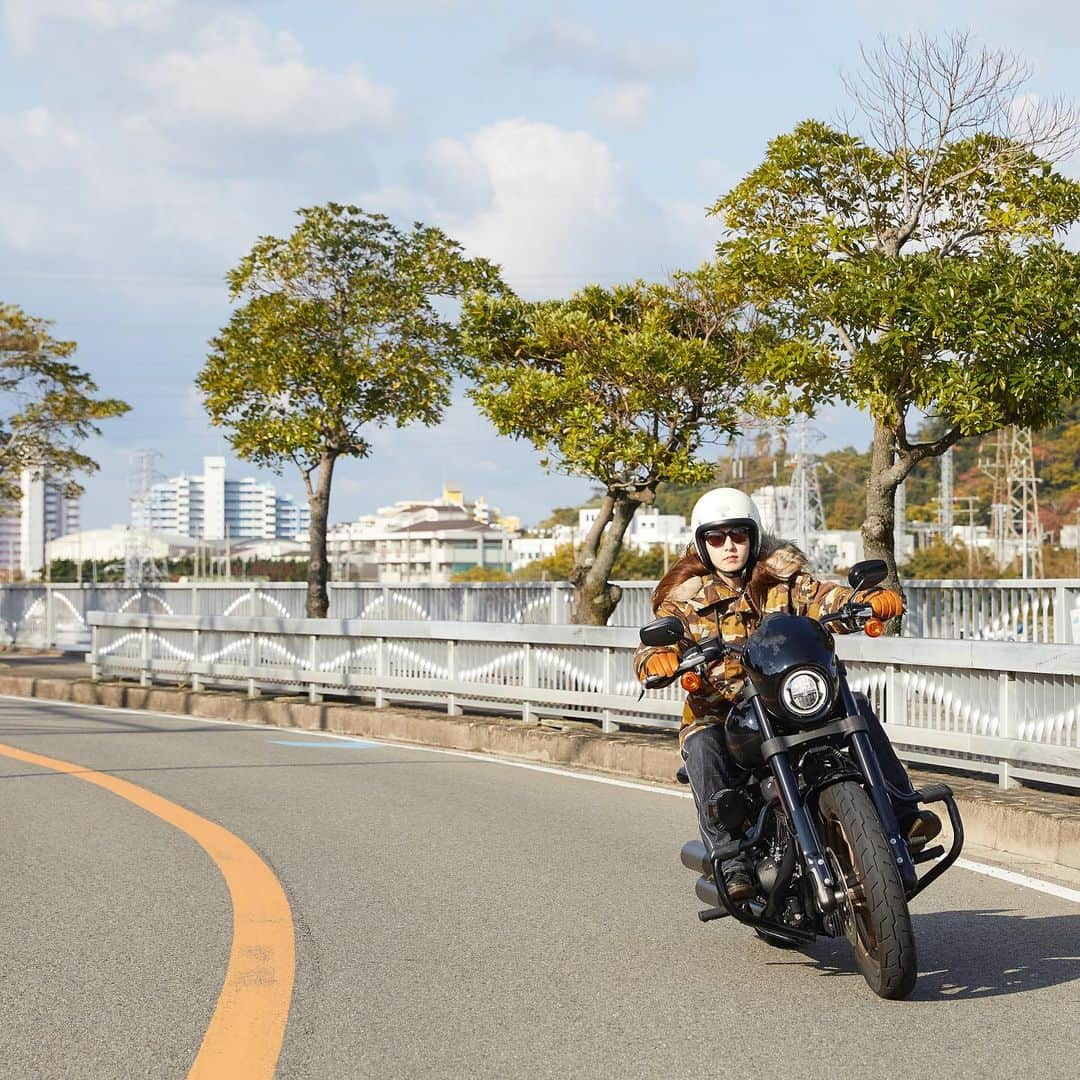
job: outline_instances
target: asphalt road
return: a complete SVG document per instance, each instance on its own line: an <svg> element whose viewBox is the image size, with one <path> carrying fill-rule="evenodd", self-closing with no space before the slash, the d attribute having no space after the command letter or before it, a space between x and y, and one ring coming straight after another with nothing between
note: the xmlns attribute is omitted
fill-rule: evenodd
<svg viewBox="0 0 1080 1080"><path fill-rule="evenodd" d="M1080 905L956 868L913 904L921 974L913 999L894 1004L874 998L849 959L846 943L824 941L803 952L776 951L730 921L700 925L691 874L678 864L678 848L694 832L691 804L670 795L441 753L142 714L83 709L0 699L0 743L130 781L223 826L261 855L285 888L295 929L295 980L277 1075L283 1077L801 1077L929 1075L1075 1077L1080 1069ZM185 1077L218 1005L233 935L231 895L215 862L186 833L104 789L31 763L0 755L0 1010L0 1077Z"/></svg>

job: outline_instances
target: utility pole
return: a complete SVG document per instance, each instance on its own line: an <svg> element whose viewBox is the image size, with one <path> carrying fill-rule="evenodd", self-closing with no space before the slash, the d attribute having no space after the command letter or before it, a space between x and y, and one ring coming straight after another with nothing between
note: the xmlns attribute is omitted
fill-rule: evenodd
<svg viewBox="0 0 1080 1080"><path fill-rule="evenodd" d="M939 518L943 539L946 544L951 544L953 537L954 466L953 448L949 447L941 456L940 465Z"/></svg>
<svg viewBox="0 0 1080 1080"><path fill-rule="evenodd" d="M894 556L903 557L907 529L906 520L906 479L897 486L894 505L894 536L893 540Z"/></svg>
<svg viewBox="0 0 1080 1080"><path fill-rule="evenodd" d="M966 510L968 515L967 525L968 529L968 575L969 579L974 577L975 570L974 566L975 556L975 530L974 519L975 509L978 499L973 496L955 498L955 502L967 502Z"/></svg>

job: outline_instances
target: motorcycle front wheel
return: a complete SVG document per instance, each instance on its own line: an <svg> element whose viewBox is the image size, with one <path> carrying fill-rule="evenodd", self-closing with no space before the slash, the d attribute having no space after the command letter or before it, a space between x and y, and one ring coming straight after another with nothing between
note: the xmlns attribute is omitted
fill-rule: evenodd
<svg viewBox="0 0 1080 1080"><path fill-rule="evenodd" d="M825 789L818 798L826 854L844 892L835 917L853 949L858 966L873 991L885 999L902 999L912 992L918 975L913 928L903 886L871 799L855 781L842 781Z"/></svg>

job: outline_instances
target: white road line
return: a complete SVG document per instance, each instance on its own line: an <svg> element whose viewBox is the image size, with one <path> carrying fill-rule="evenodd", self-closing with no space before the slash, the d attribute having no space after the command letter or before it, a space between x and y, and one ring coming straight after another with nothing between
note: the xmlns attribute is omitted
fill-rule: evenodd
<svg viewBox="0 0 1080 1080"><path fill-rule="evenodd" d="M0 695L0 699L45 707L58 706L110 713L119 713L177 721L195 721L206 724L235 727L266 732L298 732L308 737L355 742L376 742L389 748L459 757L483 763L517 768L584 781L686 799L693 798L690 792L596 775L591 773L516 761L486 754L389 741L368 736L363 737L231 720L222 720L148 711L6 695ZM960 858L955 863L956 867L987 876L1075 903L1080 904L1080 891L1002 868Z"/></svg>
<svg viewBox="0 0 1080 1080"><path fill-rule="evenodd" d="M1080 904L1080 891L999 867L958 858L954 866L1024 887L1033 889L1076 903Z"/></svg>

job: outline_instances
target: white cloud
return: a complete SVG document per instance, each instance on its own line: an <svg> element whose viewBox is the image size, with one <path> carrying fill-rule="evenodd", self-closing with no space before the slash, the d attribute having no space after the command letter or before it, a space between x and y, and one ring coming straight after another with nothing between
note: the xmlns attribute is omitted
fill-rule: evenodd
<svg viewBox="0 0 1080 1080"><path fill-rule="evenodd" d="M685 50L660 43L616 45L589 28L566 20L552 19L539 25L520 39L511 50L512 59L542 70L568 70L579 74L633 81L673 77L685 74L693 68L693 60Z"/></svg>
<svg viewBox="0 0 1080 1080"><path fill-rule="evenodd" d="M146 85L161 94L161 102L174 115L248 130L290 135L337 132L359 125L388 128L395 122L396 106L393 91L372 82L356 67L342 73L326 72L305 62L300 43L286 32L271 33L258 19L240 12L225 12L201 29L192 48L172 51L148 63L141 72Z"/></svg>
<svg viewBox="0 0 1080 1080"><path fill-rule="evenodd" d="M626 83L600 95L594 101L594 113L601 122L621 127L632 127L640 123L654 99L654 92L647 83Z"/></svg>
<svg viewBox="0 0 1080 1080"><path fill-rule="evenodd" d="M157 28L167 23L176 8L175 0L79 0L73 3L69 0L5 0L3 7L3 23L17 49L26 52L34 50L39 43L41 31L51 24L68 23L94 30L109 31L131 28Z"/></svg>
<svg viewBox="0 0 1080 1080"><path fill-rule="evenodd" d="M443 227L472 253L500 263L510 284L527 297L564 295L589 283L663 277L674 268L694 265L711 255L719 226L706 222L703 209L653 203L636 191L629 176L606 143L587 132L567 130L547 123L518 119L493 124L461 139L440 139L430 148L425 184L412 188L399 186L366 193L360 201L404 218L417 216Z"/></svg>
<svg viewBox="0 0 1080 1080"><path fill-rule="evenodd" d="M595 274L609 268L611 243L618 238L624 198L620 168L606 145L584 131L566 131L551 124L512 119L484 128L462 142L442 140L439 151L445 158L452 144L462 168L483 175L491 195L486 206L469 215L454 215L453 234L472 251L483 254L504 266L512 281L521 282L530 292L559 293L584 270L583 258L594 263L586 270Z"/></svg>

